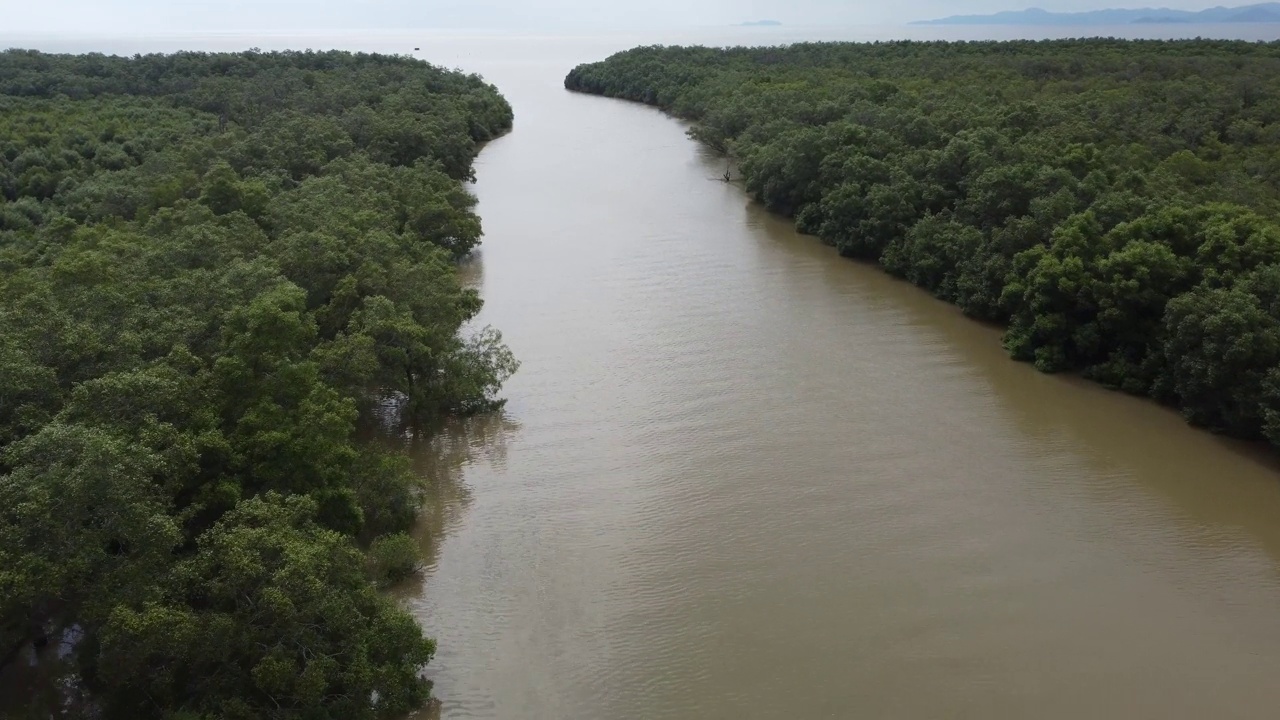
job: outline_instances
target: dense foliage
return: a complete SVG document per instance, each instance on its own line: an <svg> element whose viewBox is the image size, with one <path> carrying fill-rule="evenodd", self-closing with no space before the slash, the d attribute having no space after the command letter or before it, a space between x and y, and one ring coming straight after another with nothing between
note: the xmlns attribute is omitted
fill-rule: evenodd
<svg viewBox="0 0 1280 720"><path fill-rule="evenodd" d="M109 718L364 718L395 716L424 702L430 686L419 674L435 648L412 619L376 590L382 575L404 575L416 566L405 536L421 499L408 463L357 431L360 416L396 410L417 423L488 409L515 363L495 332L464 332L481 305L475 291L461 287L454 265L480 240L480 225L465 187L478 144L511 127L511 109L489 84L407 58L333 52L151 55L125 58L10 51L0 54L0 651L4 663L35 642L69 640L65 673L88 691L99 716Z"/></svg>
<svg viewBox="0 0 1280 720"><path fill-rule="evenodd" d="M874 261L982 319L1007 324L1006 345L1014 356L1047 371L1077 371L1108 385L1175 405L1194 423L1242 437L1280 442L1280 49L1280 43L1094 40L1040 42L805 44L779 48L642 47L571 71L568 89L646 102L697 122L692 135L737 157L748 192L771 209L794 216L799 230L819 236L846 256Z"/></svg>

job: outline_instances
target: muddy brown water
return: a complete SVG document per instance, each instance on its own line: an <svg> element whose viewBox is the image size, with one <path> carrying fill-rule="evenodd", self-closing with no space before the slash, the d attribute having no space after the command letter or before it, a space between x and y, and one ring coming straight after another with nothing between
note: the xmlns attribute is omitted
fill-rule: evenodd
<svg viewBox="0 0 1280 720"><path fill-rule="evenodd" d="M523 363L504 415L448 435L452 495L432 536L433 563L408 604L441 641L431 672L447 718L1267 718L1280 706L1280 471L1264 453L1187 427L1174 412L1070 378L1044 376L1007 358L995 330L870 267L847 261L749 203L739 187L718 182L726 163L685 137L683 125L644 106L566 93L559 86L572 48L550 48L545 58L487 62L483 68L517 108L518 131L482 151L475 188L488 238L469 272L487 301L483 320L501 328Z"/></svg>

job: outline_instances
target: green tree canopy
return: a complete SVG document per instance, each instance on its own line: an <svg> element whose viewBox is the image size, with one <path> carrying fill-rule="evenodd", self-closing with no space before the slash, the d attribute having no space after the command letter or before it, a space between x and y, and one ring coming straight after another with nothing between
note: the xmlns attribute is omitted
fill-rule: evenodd
<svg viewBox="0 0 1280 720"><path fill-rule="evenodd" d="M24 645L71 636L70 656L50 666L51 681L74 683L103 718L379 718L400 716L425 702L430 686L419 674L435 650L420 626L377 591L378 582L416 567L403 539L421 503L422 479L360 429L363 415L390 407L418 426L499 406L498 389L517 366L495 331L470 328L481 299L458 280L455 263L476 248L482 233L467 182L478 143L510 128L512 112L493 86L407 58L336 52L78 56L0 52L0 665Z"/></svg>

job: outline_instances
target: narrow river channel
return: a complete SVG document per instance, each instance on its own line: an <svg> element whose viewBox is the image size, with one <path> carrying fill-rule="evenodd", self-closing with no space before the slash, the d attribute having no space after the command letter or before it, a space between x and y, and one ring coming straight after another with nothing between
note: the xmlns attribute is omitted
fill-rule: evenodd
<svg viewBox="0 0 1280 720"><path fill-rule="evenodd" d="M508 386L506 414L456 428L421 454L446 498L430 521L431 567L407 601L441 643L430 671L447 718L1265 718L1280 708L1280 469L1265 455L1185 426L1179 417L1154 405L1011 362L999 347L1000 333L869 267L846 261L750 204L739 188L717 181L726 164L687 138L680 123L642 106L566 93L560 83L569 66L613 51L587 43L497 41L437 48L439 62L482 71L516 106L517 131L482 151L475 188L487 234L482 255L467 269L487 300L483 320L502 329L524 367Z"/></svg>

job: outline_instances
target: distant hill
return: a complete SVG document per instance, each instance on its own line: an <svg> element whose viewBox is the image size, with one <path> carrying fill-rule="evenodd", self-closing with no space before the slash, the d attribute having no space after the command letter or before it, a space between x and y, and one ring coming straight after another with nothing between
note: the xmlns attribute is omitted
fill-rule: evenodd
<svg viewBox="0 0 1280 720"><path fill-rule="evenodd" d="M772 27L783 26L782 22L775 20L760 20L758 21L750 21L741 23L740 26L745 27Z"/></svg>
<svg viewBox="0 0 1280 720"><path fill-rule="evenodd" d="M981 25L1096 25L1187 23L1207 24L1220 23L1280 23L1280 1L1231 8L1219 6L1201 11L1187 11L1164 8L1114 9L1068 13L1051 12L1036 8L1020 11L1008 11L987 15L962 15L933 20L918 21L912 24Z"/></svg>

